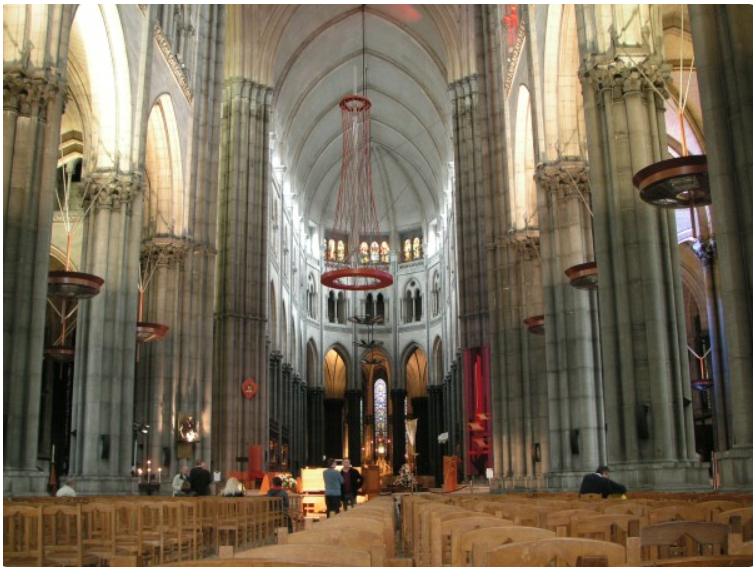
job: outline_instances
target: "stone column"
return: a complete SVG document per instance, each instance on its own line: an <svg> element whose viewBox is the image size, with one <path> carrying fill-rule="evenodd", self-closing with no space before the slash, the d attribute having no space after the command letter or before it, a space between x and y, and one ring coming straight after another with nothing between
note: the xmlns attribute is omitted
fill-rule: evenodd
<svg viewBox="0 0 756 572"><path fill-rule="evenodd" d="M606 462L606 451L599 337L594 326L598 321L596 293L577 289L570 285L564 271L572 266L594 261L592 223L587 167L582 159L564 157L557 161L537 166L535 178L539 185L543 211L540 217L544 301L546 356L546 371L549 399L550 447L550 472L577 472L580 476Z"/></svg>
<svg viewBox="0 0 756 572"><path fill-rule="evenodd" d="M480 107L478 76L470 76L456 82L450 86L455 174L454 182L455 212L458 272L460 337L468 347L480 347L488 342L488 305L485 245L486 241L486 199L483 167L484 139L481 133L481 124L485 122L484 109Z"/></svg>
<svg viewBox="0 0 756 572"><path fill-rule="evenodd" d="M541 443L542 449L546 440L545 419L540 415L546 399L544 372L544 338L530 333L524 323L524 319L542 314L542 270L539 232L531 227L510 232L502 242L496 245L498 251L496 272L500 279L502 317L499 367L506 375L500 374L494 387L494 430L500 440L495 456L495 474L503 476L524 477L532 474L536 469L532 463L534 443ZM546 322L546 329L552 327Z"/></svg>
<svg viewBox="0 0 756 572"><path fill-rule="evenodd" d="M440 385L431 385L428 387L429 405L429 418L430 448L429 455L430 473L435 477L437 485L441 482L443 469L442 462L442 447L438 440L438 436L444 432L443 415L443 387Z"/></svg>
<svg viewBox="0 0 756 572"><path fill-rule="evenodd" d="M136 336L138 297L137 283L142 227L142 176L136 173L98 172L88 177L85 182L84 205L94 201L85 227L83 269L106 280L101 293L79 308L77 331L77 362L74 374L74 392L72 422L76 437L72 440L71 473L76 476L79 489L84 492L121 492L124 478L130 473L132 460L131 433L134 416Z"/></svg>
<svg viewBox="0 0 756 572"><path fill-rule="evenodd" d="M324 427L323 422L324 394L323 388L317 387L315 388L307 388L308 408L307 418L308 424L307 438L308 446L308 456L307 465L313 467L319 467L323 465L323 458L324 453L323 442Z"/></svg>
<svg viewBox="0 0 756 572"><path fill-rule="evenodd" d="M722 324L721 296L718 285L719 268L716 243L713 239L701 240L700 238L694 246L694 251L702 264L707 307L706 307L709 330L708 334L710 343L713 385L712 392L714 423L714 450L718 453L726 451L729 443L728 436L732 434L732 417L725 412L732 410L731 396L724 385L723 358L723 345L722 332L724 328Z"/></svg>
<svg viewBox="0 0 756 572"><path fill-rule="evenodd" d="M4 280L3 405L4 409L3 486L4 495L16 492L44 492L47 476L37 470L39 416L50 247L61 118L66 90L66 67L70 29L75 7L60 5L5 5L3 9L5 46L4 50L3 115L4 146L3 159L3 256ZM26 36L34 31L34 37Z"/></svg>
<svg viewBox="0 0 756 572"><path fill-rule="evenodd" d="M188 242L176 239L148 239L142 245L142 265L147 273L154 267L154 273L145 291L142 321L165 324L170 328L164 340L140 345L139 360L136 366L135 410L140 416L134 421L149 424L151 429L147 439L149 446L145 451L145 458L152 460L154 470L161 466L166 476L174 474L178 471L170 459L176 459L177 447L177 423L180 413L190 414L198 423L202 419L201 396L196 394L196 388L185 387L183 393L178 378L182 368L179 364L180 348L185 344L192 344L189 337L190 323L182 324L182 306L187 294L184 290L186 265L191 257L192 247ZM203 458L200 451L194 450L194 458ZM170 452L167 459L162 452L166 449ZM203 427L197 425L201 436ZM169 461L168 465L160 465L165 460Z"/></svg>
<svg viewBox="0 0 756 572"><path fill-rule="evenodd" d="M281 437L279 445L282 451L285 440L288 449L287 456L289 460L291 459L292 431L291 404L292 406L292 366L288 363L283 363L281 368L282 372L282 376L278 398L280 414L280 433Z"/></svg>
<svg viewBox="0 0 756 572"><path fill-rule="evenodd" d="M362 458L361 449L362 445L361 432L362 421L361 414L362 390L354 389L350 389L346 391L347 407L348 441L349 458L353 466L361 466L362 462Z"/></svg>
<svg viewBox="0 0 756 572"><path fill-rule="evenodd" d="M406 451L405 436L406 432L405 423L405 411L404 407L406 394L406 390L395 388L390 391L391 404L392 440L392 446L393 454L392 461L394 473L398 473L402 465L406 463L405 455Z"/></svg>
<svg viewBox="0 0 756 572"><path fill-rule="evenodd" d="M213 454L221 466L233 466L235 457L244 455L250 445L258 444L267 449L270 389L267 378L266 333L268 317L268 204L271 182L269 139L272 89L242 78L235 78L224 83L221 117L220 174L218 216L218 255L215 312L213 422ZM247 377L255 378L260 387L260 393L251 400L237 398L239 385Z"/></svg>
<svg viewBox="0 0 756 572"><path fill-rule="evenodd" d="M590 179L593 196L596 261L601 273L599 284L600 325L607 428L607 457L618 479L632 489L640 486L693 487L707 485L706 471L696 463L689 377L687 367L685 324L674 213L641 202L631 180L640 169L668 157L663 101L657 93L663 93L669 68L664 62L659 6L642 5L576 5L578 36L582 61L581 74L589 154L591 162Z"/></svg>
<svg viewBox="0 0 756 572"><path fill-rule="evenodd" d="M730 450L719 459L722 487L751 490L753 481L753 147L753 7L749 5L690 5L690 15L708 159L715 237L718 247L720 278L718 292L721 297L723 321L723 386L726 403L732 403L732 408L724 412L726 418L732 420L731 432L727 436Z"/></svg>

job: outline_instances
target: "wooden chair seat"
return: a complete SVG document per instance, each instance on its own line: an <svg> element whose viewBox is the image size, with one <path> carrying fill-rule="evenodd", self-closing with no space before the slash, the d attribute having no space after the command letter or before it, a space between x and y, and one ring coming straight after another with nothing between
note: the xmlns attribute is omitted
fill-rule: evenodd
<svg viewBox="0 0 756 572"><path fill-rule="evenodd" d="M481 565L490 567L497 566L513 567L534 566L585 566L589 565L620 566L626 566L626 556L625 549L618 544L594 540L567 538L551 538L524 542L516 542L505 545L483 552ZM474 562L478 565L477 555L473 554ZM473 552L478 549L474 545Z"/></svg>

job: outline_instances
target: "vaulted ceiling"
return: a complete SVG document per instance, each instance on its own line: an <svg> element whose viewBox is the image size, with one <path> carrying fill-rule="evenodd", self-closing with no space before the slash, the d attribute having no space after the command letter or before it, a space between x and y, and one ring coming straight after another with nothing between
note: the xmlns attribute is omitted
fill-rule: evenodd
<svg viewBox="0 0 756 572"><path fill-rule="evenodd" d="M373 183L381 231L413 229L426 224L439 214L441 200L448 184L451 144L448 87L451 78L464 68L457 42L460 7L401 5L302 5L298 6L239 9L236 35L257 48L257 54L250 54L247 49L226 51L238 61L227 64L226 74L249 73L274 89L273 106L277 156L288 169L290 183L305 218L328 227L332 222L338 194L342 152L341 119L338 105L340 98L353 93L366 95L371 101L371 148ZM229 20L234 18L235 10L229 11Z"/></svg>

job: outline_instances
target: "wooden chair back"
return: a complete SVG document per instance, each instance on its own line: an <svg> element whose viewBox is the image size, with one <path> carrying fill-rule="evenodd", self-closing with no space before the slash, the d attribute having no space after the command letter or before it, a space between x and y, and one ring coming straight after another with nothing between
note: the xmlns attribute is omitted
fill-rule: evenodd
<svg viewBox="0 0 756 572"><path fill-rule="evenodd" d="M287 536L287 543L291 545L308 545L312 544L356 549L372 554L371 566L385 566L386 550L383 539L360 530L346 529L331 529L329 530L311 530L294 533Z"/></svg>
<svg viewBox="0 0 756 572"><path fill-rule="evenodd" d="M729 533L729 526L719 523L673 521L648 525L642 528L640 532L640 561L645 562L653 562L662 559L708 555L717 555L726 553Z"/></svg>
<svg viewBox="0 0 756 572"><path fill-rule="evenodd" d="M567 537L571 536L570 525L573 518L596 516L602 514L595 511L591 511L579 509L571 509L547 513L544 517L543 527L556 533L556 537Z"/></svg>
<svg viewBox="0 0 756 572"><path fill-rule="evenodd" d="M594 540L567 538L551 538L524 542L517 542L504 545L478 554L476 545L473 549L473 565L491 566L521 567L538 566L584 566L589 562L593 565L614 566L626 566L626 555L624 547L613 543ZM482 563L478 558L484 559Z"/></svg>
<svg viewBox="0 0 756 572"><path fill-rule="evenodd" d="M708 500L696 504L695 506L704 510L705 512L705 520L711 522L715 521L714 517L722 512L743 508L743 504L739 502L730 500Z"/></svg>
<svg viewBox="0 0 756 572"><path fill-rule="evenodd" d="M41 506L27 506L15 504L3 506L3 566L42 566L43 551L42 520Z"/></svg>
<svg viewBox="0 0 756 572"><path fill-rule="evenodd" d="M743 542L753 541L753 507L746 507L737 509L725 511L714 516L714 522L723 523L730 525L732 529L733 525L741 530L732 530L741 533Z"/></svg>
<svg viewBox="0 0 756 572"><path fill-rule="evenodd" d="M457 511L445 512L430 515L428 533L424 538L424 550L423 561L429 563L430 566L442 566L444 562L448 563L451 558L451 541L449 529L444 527L445 524L470 517L477 517L480 513L464 509L460 507Z"/></svg>
<svg viewBox="0 0 756 572"><path fill-rule="evenodd" d="M613 503L606 506L603 510L603 514L616 514L621 515L625 514L630 515L634 515L645 519L647 516L650 509L647 504L632 502L623 502L621 503Z"/></svg>
<svg viewBox="0 0 756 572"><path fill-rule="evenodd" d="M267 561L272 563L283 562L296 562L309 564L333 566L371 567L371 554L367 551L341 547L335 550L333 546L312 544L288 544L286 545L275 545L256 548L243 551L237 554L234 559L241 560ZM215 566L215 560L211 564Z"/></svg>
<svg viewBox="0 0 756 572"><path fill-rule="evenodd" d="M486 527L467 531L452 535L452 550L451 567L467 567L470 561L473 545L478 546L477 550L488 550L507 543L528 541L555 537L554 533L541 528L527 527L520 527L512 525L493 527Z"/></svg>
<svg viewBox="0 0 756 572"><path fill-rule="evenodd" d="M648 514L648 524L657 524L666 522L683 521L693 521L700 522L706 520L706 510L693 505L685 505L677 504L677 505L651 509Z"/></svg>

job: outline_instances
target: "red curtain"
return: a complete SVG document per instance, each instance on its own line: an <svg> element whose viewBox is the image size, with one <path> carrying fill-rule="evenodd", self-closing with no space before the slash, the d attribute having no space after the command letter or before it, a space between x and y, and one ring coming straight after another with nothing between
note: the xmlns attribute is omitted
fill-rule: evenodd
<svg viewBox="0 0 756 572"><path fill-rule="evenodd" d="M493 466L492 451L490 385L490 350L488 345L477 348L465 348L464 355L465 412L466 468L467 474L485 476L486 469Z"/></svg>

